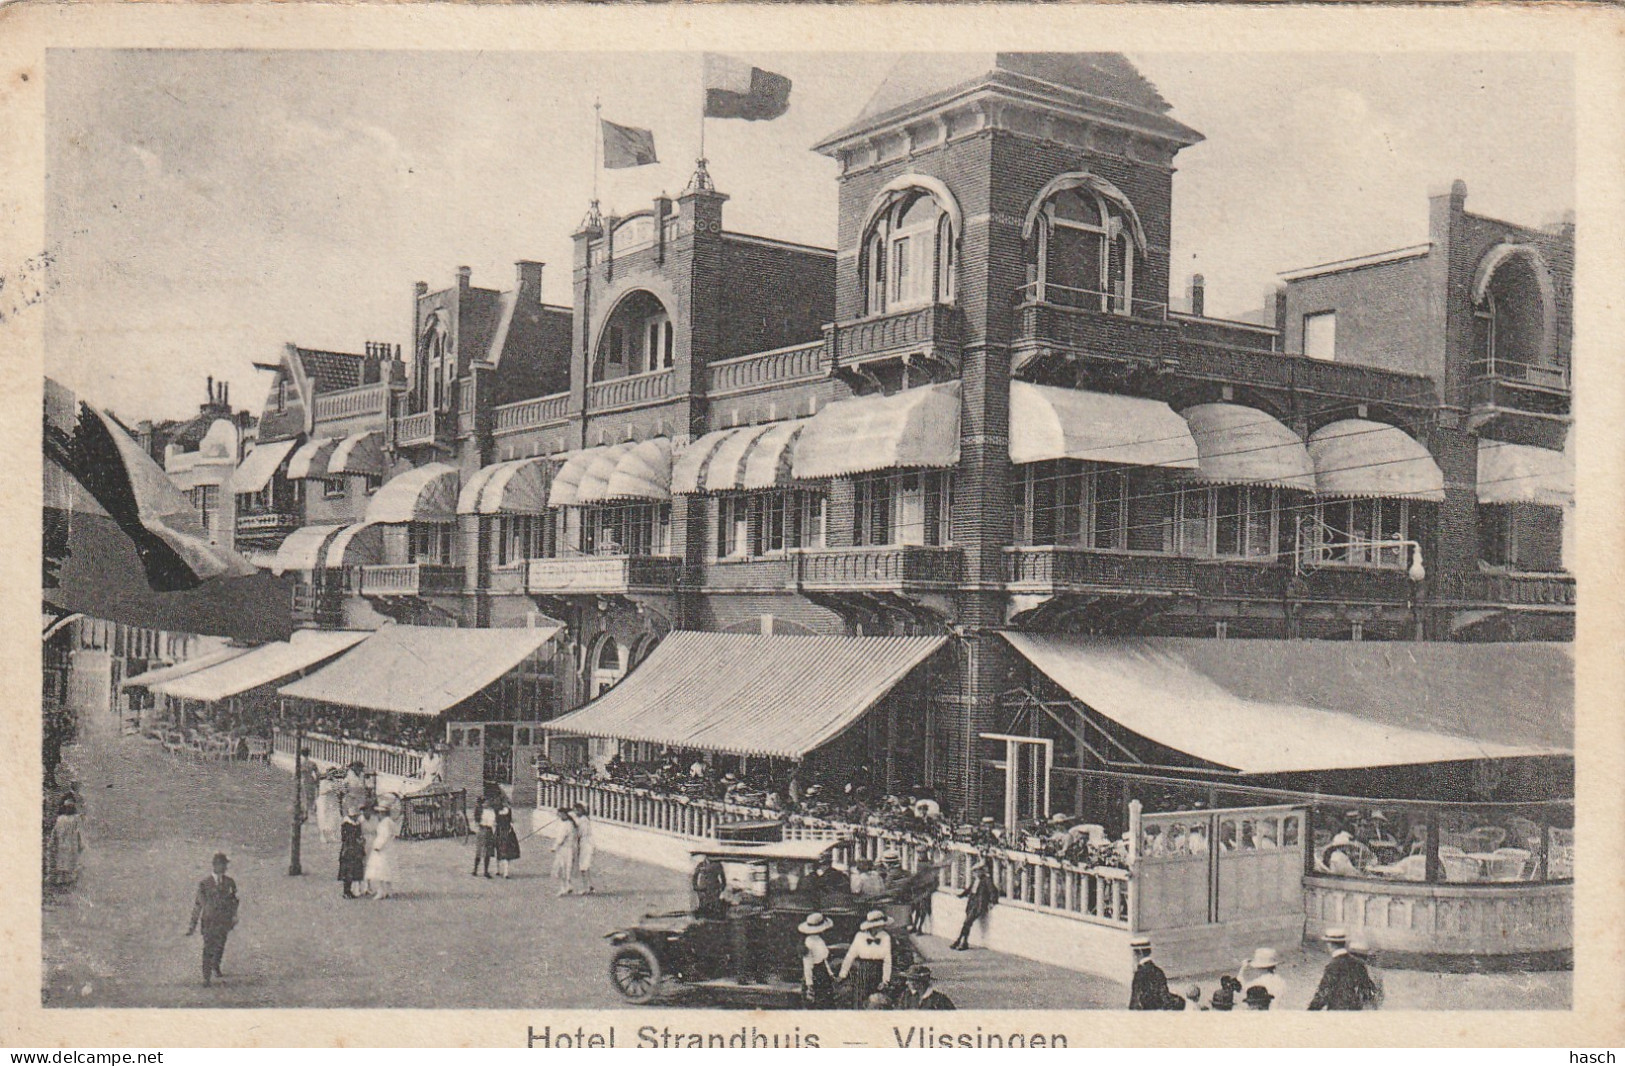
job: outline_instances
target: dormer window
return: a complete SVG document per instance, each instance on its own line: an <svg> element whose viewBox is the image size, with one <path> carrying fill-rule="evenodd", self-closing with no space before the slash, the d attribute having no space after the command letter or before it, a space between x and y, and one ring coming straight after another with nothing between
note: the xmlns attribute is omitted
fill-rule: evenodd
<svg viewBox="0 0 1625 1066"><path fill-rule="evenodd" d="M861 246L860 269L864 282L865 314L874 315L937 303L951 303L955 295L956 254L955 209L945 205L946 191L905 185L883 192L872 215Z"/></svg>
<svg viewBox="0 0 1625 1066"><path fill-rule="evenodd" d="M1029 246L1029 286L1023 298L1069 307L1127 315L1136 309L1134 294L1136 260L1146 254L1145 237L1137 214L1126 196L1104 179L1088 173L1065 174L1049 183L1031 207L1023 230Z"/></svg>

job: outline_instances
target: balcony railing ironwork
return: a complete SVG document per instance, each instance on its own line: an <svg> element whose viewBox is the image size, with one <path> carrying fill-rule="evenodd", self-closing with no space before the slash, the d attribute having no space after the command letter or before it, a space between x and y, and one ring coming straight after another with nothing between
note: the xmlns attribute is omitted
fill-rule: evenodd
<svg viewBox="0 0 1625 1066"><path fill-rule="evenodd" d="M1506 381L1549 390L1568 391L1570 387L1569 369L1565 366L1515 361L1491 356L1475 360L1469 364L1469 375L1474 378L1497 378Z"/></svg>
<svg viewBox="0 0 1625 1066"><path fill-rule="evenodd" d="M236 518L236 531L238 536L262 536L288 533L302 525L302 517L296 513L270 511L239 513Z"/></svg>
<svg viewBox="0 0 1625 1066"><path fill-rule="evenodd" d="M1563 574L1442 574L1437 577L1434 593L1436 600L1495 606L1573 608L1576 604L1576 583L1572 575Z"/></svg>

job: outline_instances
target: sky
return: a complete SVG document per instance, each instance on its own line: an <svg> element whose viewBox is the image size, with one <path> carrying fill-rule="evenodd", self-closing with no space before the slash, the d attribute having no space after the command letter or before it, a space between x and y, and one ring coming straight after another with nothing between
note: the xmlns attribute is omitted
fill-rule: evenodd
<svg viewBox="0 0 1625 1066"><path fill-rule="evenodd" d="M284 343L359 352L369 339L410 345L413 282L448 287L459 265L471 266L476 287L512 288L515 259L543 260L545 299L568 305L571 239L593 192L593 101L608 120L654 130L660 165L603 173L598 190L606 210L633 211L685 186L698 150L701 55L692 53L53 50L47 68L47 224L57 286L47 306L47 372L129 420L195 414L208 375L231 383L233 403L258 411L269 378L252 364L277 362ZM1174 185L1173 306L1182 307L1190 273L1206 276L1208 315L1239 316L1258 310L1280 271L1425 241L1428 193L1458 178L1467 181L1469 211L1539 226L1574 206L1573 67L1559 53L1409 53L1369 54L1129 54L1204 141L1178 155ZM791 110L775 122L709 121L706 149L729 229L829 247L835 239L836 165L809 146L854 118L891 68L894 55L793 53L745 57L792 79Z"/></svg>

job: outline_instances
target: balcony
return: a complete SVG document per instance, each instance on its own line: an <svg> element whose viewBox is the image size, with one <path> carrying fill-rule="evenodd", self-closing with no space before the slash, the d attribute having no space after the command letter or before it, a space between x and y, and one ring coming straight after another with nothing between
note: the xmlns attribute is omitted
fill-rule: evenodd
<svg viewBox="0 0 1625 1066"><path fill-rule="evenodd" d="M825 342L819 341L713 363L708 366L708 395L715 397L792 383L814 380L825 375L827 368Z"/></svg>
<svg viewBox="0 0 1625 1066"><path fill-rule="evenodd" d="M1019 291L1012 336L1013 368L1017 373L1031 364L1051 358L1135 361L1156 369L1177 362L1178 327L1166 321L1164 305L1132 300L1132 314L1086 306L1065 299L1066 291L1050 285L1041 296L1036 286L1030 284Z"/></svg>
<svg viewBox="0 0 1625 1066"><path fill-rule="evenodd" d="M294 586L292 594L292 614L294 624L307 627L336 628L342 626L342 590L334 586L299 583Z"/></svg>
<svg viewBox="0 0 1625 1066"><path fill-rule="evenodd" d="M881 546L800 550L795 554L796 584L801 590L814 592L877 591L904 592L953 590L963 583L963 556L959 548L914 546Z"/></svg>
<svg viewBox="0 0 1625 1066"><path fill-rule="evenodd" d="M703 571L703 586L708 591L723 591L737 592L756 591L765 592L792 590L795 585L795 565L793 555L780 554L766 557L713 560L706 564Z"/></svg>
<svg viewBox="0 0 1625 1066"><path fill-rule="evenodd" d="M1549 609L1572 611L1576 604L1576 583L1571 574L1442 574L1436 579L1431 590L1434 602L1480 607L1504 607L1518 609Z"/></svg>
<svg viewBox="0 0 1625 1066"><path fill-rule="evenodd" d="M494 433L499 435L549 427L568 421L569 393L566 392L499 406L494 410Z"/></svg>
<svg viewBox="0 0 1625 1066"><path fill-rule="evenodd" d="M435 444L436 440L436 413L432 410L400 416L394 419L394 441L397 447L409 447Z"/></svg>
<svg viewBox="0 0 1625 1066"><path fill-rule="evenodd" d="M1435 383L1426 376L1229 345L1181 339L1176 355L1181 376L1288 392L1309 392L1320 396L1348 399L1356 402L1425 408L1438 402Z"/></svg>
<svg viewBox="0 0 1625 1066"><path fill-rule="evenodd" d="M465 572L461 566L423 563L368 565L361 568L360 594L369 597L402 597L457 594L463 590Z"/></svg>
<svg viewBox="0 0 1625 1066"><path fill-rule="evenodd" d="M1254 599L1281 600L1288 597L1300 601L1392 606L1402 607L1411 603L1418 590L1403 568L1325 564L1294 574L1289 556L1279 560L1206 559L1196 564L1196 594L1203 599Z"/></svg>
<svg viewBox="0 0 1625 1066"><path fill-rule="evenodd" d="M826 326L826 344L832 366L837 369L855 369L868 364L891 360L934 364L954 373L958 373L962 341L961 314L956 308L940 303Z"/></svg>
<svg viewBox="0 0 1625 1066"><path fill-rule="evenodd" d="M386 383L377 383L321 394L315 398L314 419L317 424L355 418L382 417L388 408L390 389Z"/></svg>
<svg viewBox="0 0 1625 1066"><path fill-rule="evenodd" d="M489 574L487 591L499 594L526 593L527 564L521 561L492 567Z"/></svg>
<svg viewBox="0 0 1625 1066"><path fill-rule="evenodd" d="M683 562L682 558L668 556L586 555L567 557L529 560L526 565L525 590L533 595L623 595L634 592L672 592L681 581Z"/></svg>
<svg viewBox="0 0 1625 1066"><path fill-rule="evenodd" d="M674 393L674 373L671 369L651 373L639 374L593 383L586 388L586 404L588 410L596 413L656 403L670 398Z"/></svg>
<svg viewBox="0 0 1625 1066"><path fill-rule="evenodd" d="M1193 559L1168 555L1099 551L1085 548L1061 546L1033 546L1006 548L1006 579L1009 591L1016 593L1051 595L1072 593L1169 596L1191 594L1196 591Z"/></svg>
<svg viewBox="0 0 1625 1066"><path fill-rule="evenodd" d="M1568 367L1540 364L1531 364L1491 358L1470 363L1468 384L1471 425L1476 428L1492 423L1536 423L1555 420L1566 423L1570 413L1571 395ZM1531 443L1546 443L1538 438L1532 438Z"/></svg>
<svg viewBox="0 0 1625 1066"><path fill-rule="evenodd" d="M236 518L235 527L237 540L254 544L263 544L267 542L278 542L303 524L301 516L294 512L261 512L239 513Z"/></svg>

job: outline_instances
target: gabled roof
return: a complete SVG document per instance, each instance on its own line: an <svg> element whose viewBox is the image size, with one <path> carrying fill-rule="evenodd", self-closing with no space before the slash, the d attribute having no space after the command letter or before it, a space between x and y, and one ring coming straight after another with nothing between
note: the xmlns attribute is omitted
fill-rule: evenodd
<svg viewBox="0 0 1625 1066"><path fill-rule="evenodd" d="M296 348L303 372L314 384L316 392L320 393L356 387L364 383L364 368L366 357L360 354Z"/></svg>
<svg viewBox="0 0 1625 1066"><path fill-rule="evenodd" d="M990 52L982 53L916 53L903 55L854 121L816 145L815 150L829 152L841 141L887 124L908 113L923 110L980 87L995 86L1061 98L1085 110L1192 145L1203 138L1200 133L1167 116L1172 107L1126 57L1118 53Z"/></svg>

